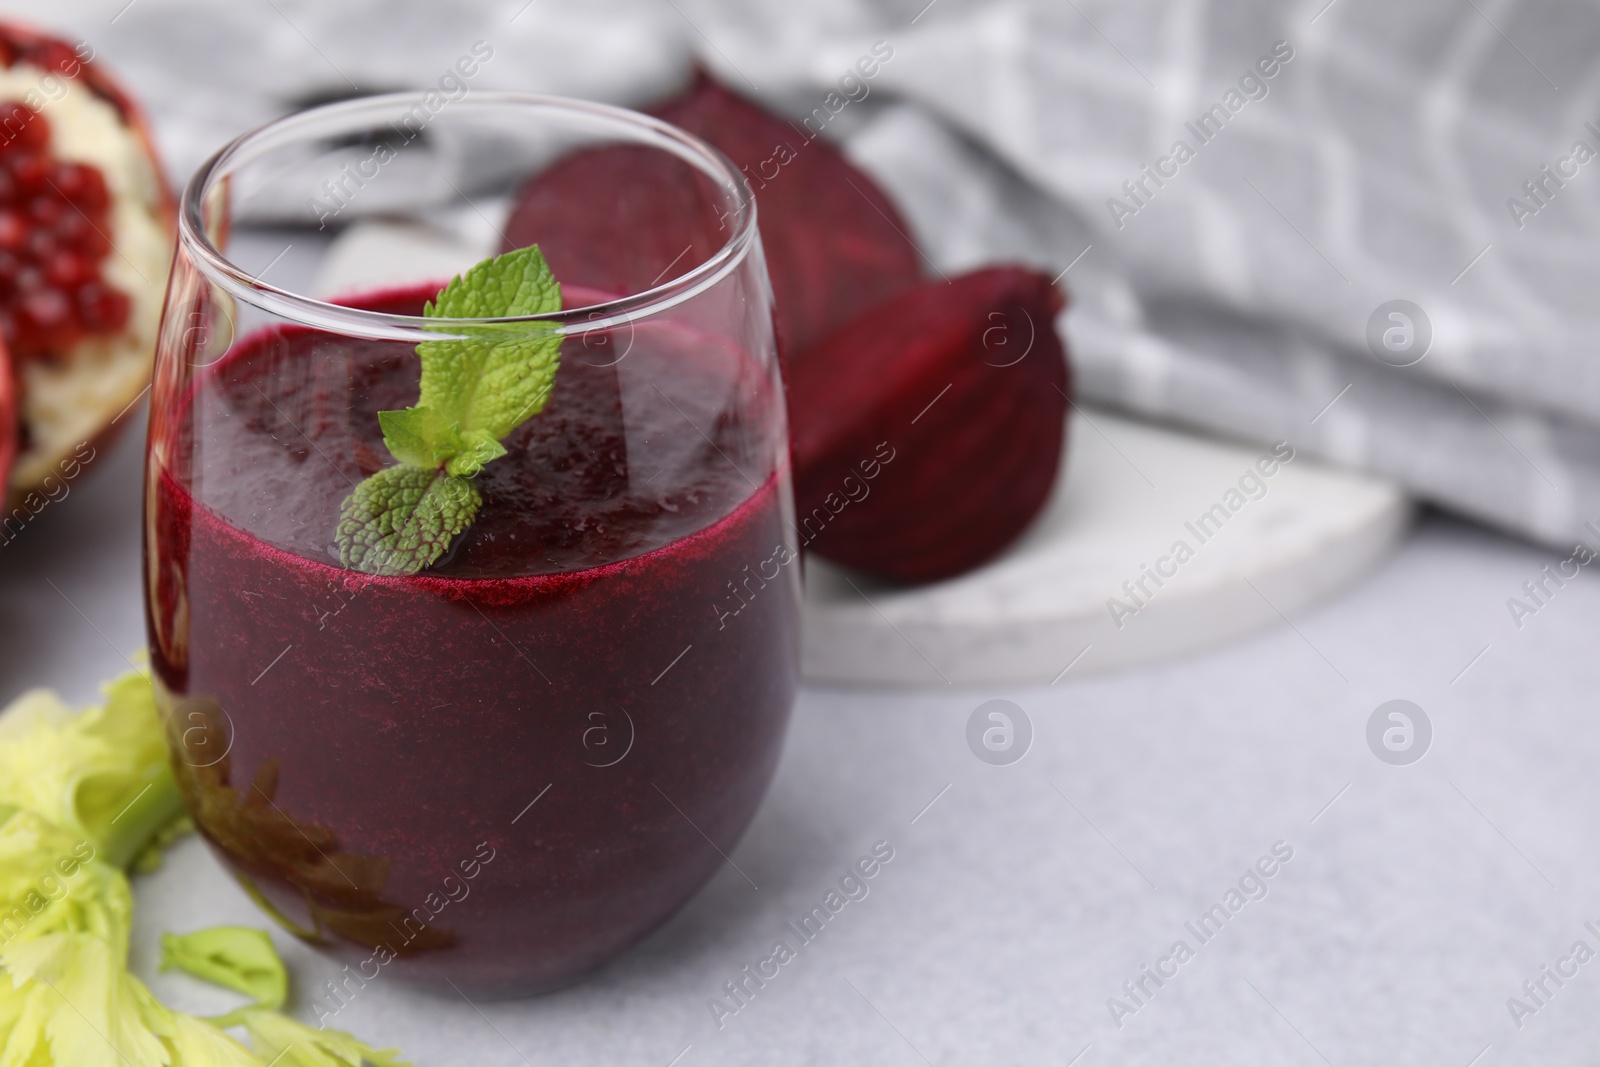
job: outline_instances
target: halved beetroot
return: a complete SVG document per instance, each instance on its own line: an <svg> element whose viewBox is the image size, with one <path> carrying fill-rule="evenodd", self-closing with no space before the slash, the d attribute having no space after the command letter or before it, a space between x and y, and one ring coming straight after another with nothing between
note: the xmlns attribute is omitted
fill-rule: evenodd
<svg viewBox="0 0 1600 1067"><path fill-rule="evenodd" d="M785 351L797 359L860 312L919 283L921 278L920 256L897 209L876 183L808 125L797 126L744 100L701 72L686 94L655 109L656 116L708 141L740 167L756 192L760 232L777 300L778 334Z"/></svg>
<svg viewBox="0 0 1600 1067"><path fill-rule="evenodd" d="M140 111L109 75L69 43L14 24L0 22L0 333L10 351L17 388L16 454L10 489L15 498L76 470L84 452L116 429L115 422L147 386L171 252L175 206Z"/></svg>
<svg viewBox="0 0 1600 1067"><path fill-rule="evenodd" d="M563 283L621 295L637 294L714 255L728 237L712 205L718 201L710 181L694 167L663 151L644 147L619 145L581 151L568 156L526 182L519 191L505 231L502 252L538 243L554 273Z"/></svg>
<svg viewBox="0 0 1600 1067"><path fill-rule="evenodd" d="M796 126L740 98L701 72L685 93L653 109L657 116L711 143L743 170L756 194L760 231L775 294L779 341L787 357L795 359L864 309L911 288L921 280L919 255L897 210L875 182L808 126ZM728 236L707 204L714 202L699 172L658 150L610 146L576 153L530 179L519 193L507 229L505 250L538 242L559 278L631 295L711 256ZM587 203L601 210L578 210Z"/></svg>
<svg viewBox="0 0 1600 1067"><path fill-rule="evenodd" d="M1053 324L1065 301L1048 276L1023 268L999 267L927 284L866 312L790 366L789 396L799 533L802 544L819 555L850 567L909 583L949 578L990 560L1015 540L1043 507L1055 483L1069 401L1069 377L1064 347Z"/></svg>

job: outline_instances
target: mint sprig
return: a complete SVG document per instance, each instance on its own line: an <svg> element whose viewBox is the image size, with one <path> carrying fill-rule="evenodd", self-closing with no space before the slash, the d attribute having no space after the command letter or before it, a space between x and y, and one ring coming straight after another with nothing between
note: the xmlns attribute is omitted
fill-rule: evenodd
<svg viewBox="0 0 1600 1067"><path fill-rule="evenodd" d="M507 453L500 441L546 405L558 366L561 336L553 324L517 323L451 327L455 337L418 343L422 377L418 404L408 409L378 413L385 444L399 465L376 472L355 487L342 504L336 539L342 565L368 574L413 574L434 563L475 519L482 500L471 480L488 463ZM537 245L485 260L451 281L424 309L425 318L507 318L551 313L561 309L561 291Z"/></svg>

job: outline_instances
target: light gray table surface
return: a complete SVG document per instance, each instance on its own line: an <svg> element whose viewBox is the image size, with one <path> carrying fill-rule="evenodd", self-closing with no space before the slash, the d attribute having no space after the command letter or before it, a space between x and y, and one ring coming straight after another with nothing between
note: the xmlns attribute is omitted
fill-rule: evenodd
<svg viewBox="0 0 1600 1067"><path fill-rule="evenodd" d="M1128 673L1017 691L802 692L779 775L753 826L705 891L658 933L583 985L535 1000L474 1004L378 980L356 996L335 1023L432 1065L601 1064L830 1064L1176 1064L1431 1065L1592 1063L1600 1005L1600 961L1584 967L1517 1027L1506 1001L1581 940L1600 948L1585 921L1600 923L1600 739L1591 704L1600 676L1593 638L1600 586L1585 573L1517 629L1505 604L1550 556L1445 518L1427 518L1394 560L1335 602L1212 654ZM144 643L138 588L141 425L0 553L0 696L43 683L82 703ZM152 974L159 932L262 917L193 839L139 885L135 965L171 1003L205 1010L215 1003L188 978ZM846 867L881 840L896 856L811 944L719 1028L707 1003L825 896ZM1401 696L1425 708L1436 729L1430 752L1414 766L1386 766L1367 748L1366 721L1380 703ZM1027 757L1004 768L980 763L965 742L969 713L993 697L1016 701L1036 732ZM1205 945L1186 929L1279 841L1294 851L1266 888ZM1196 953L1119 1028L1106 1002L1181 939ZM301 1005L336 968L284 936Z"/></svg>
<svg viewBox="0 0 1600 1067"><path fill-rule="evenodd" d="M490 1003L420 992L384 978L366 987L333 1022L380 1045L397 1045L421 1067L796 1065L1243 1065L1433 1067L1592 1065L1600 1055L1600 959L1589 962L1516 1024L1506 1002L1581 941L1600 952L1600 829L1600 657L1594 650L1600 583L1584 572L1517 628L1506 602L1560 557L1441 517L1426 517L1393 560L1334 601L1215 652L1125 673L1017 690L857 691L808 686L801 694L778 777L754 824L704 891L658 933L583 984L539 999ZM0 700L44 684L83 704L144 645L139 585L142 422L135 411L123 440L0 552ZM155 974L159 933L225 922L268 924L193 838L138 884L134 966L170 1004L208 1012L228 1003L184 976ZM707 1004L827 895L849 864L883 840L896 855L814 940L720 1027ZM1383 701L1415 700L1433 721L1432 749L1413 766L1387 766L1367 746L1367 720ZM1014 700L1034 724L1032 750L1012 766L987 766L967 747L967 720L980 703ZM1205 945L1187 929L1279 841L1294 857ZM1182 939L1195 955L1119 1025L1107 1004ZM276 938L293 970L299 1013L337 967L285 935ZM185 36L160 63L179 79L215 42ZM204 91L182 104L232 130L248 124ZM98 14L91 28L114 59L121 39ZM285 38L294 30L268 0L259 17ZM57 15L33 0L0 4L34 18ZM300 247L277 270L292 278Z"/></svg>

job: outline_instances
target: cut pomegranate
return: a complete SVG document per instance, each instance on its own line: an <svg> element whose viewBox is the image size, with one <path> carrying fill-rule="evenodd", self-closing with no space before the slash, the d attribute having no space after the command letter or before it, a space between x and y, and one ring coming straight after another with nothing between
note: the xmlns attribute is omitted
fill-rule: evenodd
<svg viewBox="0 0 1600 1067"><path fill-rule="evenodd" d="M70 44L10 23L0 23L0 334L9 349L18 418L7 442L18 442L10 485L15 498L79 468L73 457L102 440L147 384L171 250L174 205L142 118L129 96L101 69Z"/></svg>
<svg viewBox="0 0 1600 1067"><path fill-rule="evenodd" d="M923 286L865 312L792 366L789 387L798 523L803 545L825 558L902 582L920 582L952 577L986 562L1014 541L1040 511L1055 484L1069 399L1068 362L1054 323L1064 301L1047 276L1030 270L1002 266Z"/></svg>

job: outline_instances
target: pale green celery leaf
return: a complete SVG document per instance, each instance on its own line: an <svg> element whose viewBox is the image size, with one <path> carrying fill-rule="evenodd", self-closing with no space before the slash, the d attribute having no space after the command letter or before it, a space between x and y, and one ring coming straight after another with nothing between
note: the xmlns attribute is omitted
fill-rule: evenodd
<svg viewBox="0 0 1600 1067"><path fill-rule="evenodd" d="M164 1035L174 1054L172 1067L262 1067L266 1062L232 1037L208 1022L182 1013L172 1013L170 1031Z"/></svg>
<svg viewBox="0 0 1600 1067"><path fill-rule="evenodd" d="M162 1028L166 1011L128 974L108 943L88 934L60 934L4 949L0 960L11 979L11 995L22 997L20 1009L11 1008L0 1015L16 1014L0 1049L0 1067L55 1067L167 1067L171 1058L151 1022Z"/></svg>
<svg viewBox="0 0 1600 1067"><path fill-rule="evenodd" d="M398 1049L374 1049L348 1034L334 1029L317 1029L281 1014L263 1011L244 1012L243 1021L257 1055L282 1067L362 1067L364 1062L380 1067L410 1067L407 1061L400 1060Z"/></svg>
<svg viewBox="0 0 1600 1067"><path fill-rule="evenodd" d="M89 933L110 944L118 960L125 959L133 901L126 877L116 868L94 860L95 848L85 839L46 820L32 812L17 809L0 824L0 949L59 933Z"/></svg>
<svg viewBox="0 0 1600 1067"><path fill-rule="evenodd" d="M528 418L542 410L553 385L562 337L553 323L513 323L453 328L455 338L421 342L418 346L422 367L419 404L458 424L462 432L481 431L498 442ZM561 289L536 245L487 260L454 279L424 311L428 318L505 318L553 313L561 309Z"/></svg>
<svg viewBox="0 0 1600 1067"><path fill-rule="evenodd" d="M431 470L457 454L464 448L459 424L423 405L411 408L379 412L378 416L388 450L401 463Z"/></svg>
<svg viewBox="0 0 1600 1067"><path fill-rule="evenodd" d="M24 808L90 840L101 859L120 867L126 864L181 811L181 803L169 771L160 718L147 674L132 672L107 685L105 703L76 716L56 694L41 689L25 693L0 714L0 802Z"/></svg>
<svg viewBox="0 0 1600 1067"><path fill-rule="evenodd" d="M74 795L85 762L96 763L102 759L101 745L86 738L72 711L52 690L34 689L21 694L0 715L0 803L35 812L57 825L78 827L79 821L75 812Z"/></svg>
<svg viewBox="0 0 1600 1067"><path fill-rule="evenodd" d="M438 471L402 465L381 470L364 480L344 499L336 539L344 566L368 573L386 575L416 573L433 563L446 552L454 538L471 524L482 501L471 481Z"/></svg>
<svg viewBox="0 0 1600 1067"><path fill-rule="evenodd" d="M267 933L259 929L231 926L219 926L181 935L167 934L162 937L162 970L180 969L194 976L251 997L258 1006L274 1010L281 1008L287 998L288 986L287 972Z"/></svg>
<svg viewBox="0 0 1600 1067"><path fill-rule="evenodd" d="M3 953L3 964L8 974L0 980L0 1067L267 1067L267 1062L208 1022L166 1008L117 960L106 943L87 935L62 935Z"/></svg>

